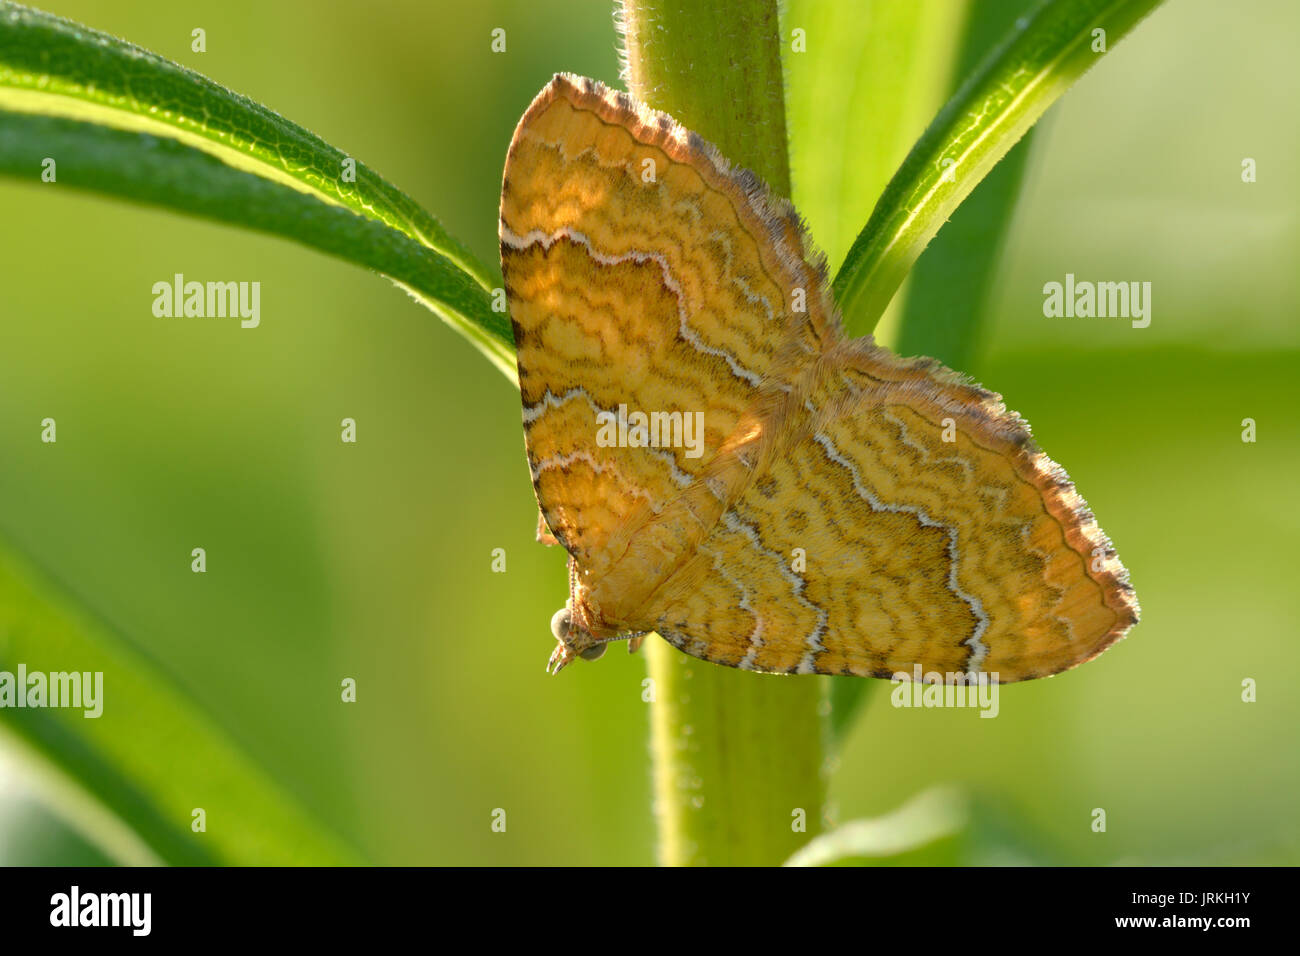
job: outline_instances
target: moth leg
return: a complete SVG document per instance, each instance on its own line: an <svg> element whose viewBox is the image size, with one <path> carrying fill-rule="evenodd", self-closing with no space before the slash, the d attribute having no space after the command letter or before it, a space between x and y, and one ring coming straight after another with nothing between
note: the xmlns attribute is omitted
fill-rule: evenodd
<svg viewBox="0 0 1300 956"><path fill-rule="evenodd" d="M536 534L536 540L540 543L549 546L559 545L559 541L550 532L546 524L543 514L539 506Z"/></svg>
<svg viewBox="0 0 1300 956"><path fill-rule="evenodd" d="M650 632L643 632L629 637L628 646L628 654L635 654L641 646Z"/></svg>

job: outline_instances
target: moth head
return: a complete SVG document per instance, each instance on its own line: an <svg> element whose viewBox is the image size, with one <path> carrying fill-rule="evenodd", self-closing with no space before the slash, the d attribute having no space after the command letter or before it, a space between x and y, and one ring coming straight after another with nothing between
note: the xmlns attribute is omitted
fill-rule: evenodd
<svg viewBox="0 0 1300 956"><path fill-rule="evenodd" d="M606 642L596 640L585 627L575 621L571 607L567 605L553 614L551 621L551 632L558 642L548 664L548 671L553 674L558 672L576 657L591 661L598 660L606 651Z"/></svg>

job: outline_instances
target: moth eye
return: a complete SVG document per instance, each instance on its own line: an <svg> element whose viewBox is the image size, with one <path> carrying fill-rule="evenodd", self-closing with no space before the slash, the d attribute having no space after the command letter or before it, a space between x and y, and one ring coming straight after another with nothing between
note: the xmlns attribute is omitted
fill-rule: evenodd
<svg viewBox="0 0 1300 956"><path fill-rule="evenodd" d="M607 643L603 642L594 645L580 652L579 656L588 661L595 661L601 658L607 650Z"/></svg>
<svg viewBox="0 0 1300 956"><path fill-rule="evenodd" d="M571 621L569 609L566 607L556 611L551 620L551 630L554 637L558 640L562 642L566 641L570 631Z"/></svg>

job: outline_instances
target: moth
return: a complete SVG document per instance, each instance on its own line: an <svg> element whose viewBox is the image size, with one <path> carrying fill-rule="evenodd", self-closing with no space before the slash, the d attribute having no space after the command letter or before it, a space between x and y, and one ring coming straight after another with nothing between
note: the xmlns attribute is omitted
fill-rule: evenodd
<svg viewBox="0 0 1300 956"><path fill-rule="evenodd" d="M557 673L576 658L597 659L612 641L628 639L633 651L650 631L696 658L756 672L892 677L896 673L982 674L1002 683L1048 676L1089 660L1121 638L1138 621L1138 602L1118 556L1064 471L1037 449L1026 424L991 392L929 358L900 358L868 338L847 338L831 297L826 269L792 206L672 118L589 79L560 73L540 92L517 125L505 165L500 206L500 251L518 363L526 451L539 509L538 540L561 544L569 555L569 600L551 621L557 643L547 669ZM686 443L686 427L695 426L703 440Z"/></svg>

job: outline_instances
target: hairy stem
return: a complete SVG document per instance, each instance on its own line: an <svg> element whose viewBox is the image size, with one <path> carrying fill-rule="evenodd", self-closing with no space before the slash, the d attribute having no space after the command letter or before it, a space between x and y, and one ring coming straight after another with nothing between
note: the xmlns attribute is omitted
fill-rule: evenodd
<svg viewBox="0 0 1300 956"><path fill-rule="evenodd" d="M667 865L769 865L781 863L820 829L825 789L823 774L823 680L751 674L695 660L655 638L647 643L648 667L654 683L652 734L660 861ZM717 6L690 0L625 0L623 10L630 91L649 105L666 112L719 147L726 157L759 173L775 191L788 197L790 187L777 0L745 0Z"/></svg>

